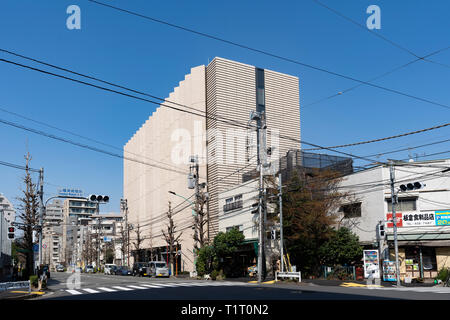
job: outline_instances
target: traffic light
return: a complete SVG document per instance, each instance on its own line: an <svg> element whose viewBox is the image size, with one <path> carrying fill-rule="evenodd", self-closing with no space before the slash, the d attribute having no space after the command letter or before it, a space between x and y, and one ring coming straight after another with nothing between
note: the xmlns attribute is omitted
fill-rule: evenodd
<svg viewBox="0 0 450 320"><path fill-rule="evenodd" d="M415 182L413 183L409 183L400 185L400 190L404 192L406 191L410 191L420 189L426 186L424 184L420 182Z"/></svg>
<svg viewBox="0 0 450 320"><path fill-rule="evenodd" d="M276 240L277 238L277 233L276 229L272 229L271 232L271 238L272 240Z"/></svg>
<svg viewBox="0 0 450 320"><path fill-rule="evenodd" d="M385 232L384 225L380 224L379 227L379 235L380 239L384 239L385 235Z"/></svg>
<svg viewBox="0 0 450 320"><path fill-rule="evenodd" d="M15 228L13 227L8 227L8 238L10 239L14 239L15 236L14 231L15 233Z"/></svg>
<svg viewBox="0 0 450 320"><path fill-rule="evenodd" d="M259 202L255 203L252 204L252 209L251 214L255 214L258 213L259 209Z"/></svg>
<svg viewBox="0 0 450 320"><path fill-rule="evenodd" d="M95 202L109 202L109 196L103 195L97 195L91 194L90 196L89 194L88 200Z"/></svg>

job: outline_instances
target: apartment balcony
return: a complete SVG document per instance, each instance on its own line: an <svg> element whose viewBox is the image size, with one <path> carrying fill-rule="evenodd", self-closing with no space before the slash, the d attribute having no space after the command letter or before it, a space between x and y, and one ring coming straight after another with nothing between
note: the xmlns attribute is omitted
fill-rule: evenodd
<svg viewBox="0 0 450 320"><path fill-rule="evenodd" d="M232 203L225 204L223 207L223 211L226 212L233 210L239 209L243 208L243 200L239 200Z"/></svg>

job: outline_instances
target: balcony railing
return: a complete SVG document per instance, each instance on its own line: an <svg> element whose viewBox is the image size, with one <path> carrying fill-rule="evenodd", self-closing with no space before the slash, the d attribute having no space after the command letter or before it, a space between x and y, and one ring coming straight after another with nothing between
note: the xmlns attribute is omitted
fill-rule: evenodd
<svg viewBox="0 0 450 320"><path fill-rule="evenodd" d="M226 212L233 210L240 209L243 207L243 200L239 200L232 203L225 204L223 207L223 211Z"/></svg>

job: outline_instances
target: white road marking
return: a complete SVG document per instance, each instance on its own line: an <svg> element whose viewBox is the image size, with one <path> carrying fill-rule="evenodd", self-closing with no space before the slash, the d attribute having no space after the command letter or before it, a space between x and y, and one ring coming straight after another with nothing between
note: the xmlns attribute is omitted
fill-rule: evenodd
<svg viewBox="0 0 450 320"><path fill-rule="evenodd" d="M73 295L83 294L81 292L74 290L65 290L68 292L72 294Z"/></svg>
<svg viewBox="0 0 450 320"><path fill-rule="evenodd" d="M141 286L143 286L151 288L162 288L162 286L154 285L145 284L141 284Z"/></svg>
<svg viewBox="0 0 450 320"><path fill-rule="evenodd" d="M127 285L127 287L137 289L147 289L145 287L132 285Z"/></svg>
<svg viewBox="0 0 450 320"><path fill-rule="evenodd" d="M109 288L103 287L98 287L100 288L96 288L98 289L109 292L115 292L118 290L114 290Z"/></svg>
<svg viewBox="0 0 450 320"><path fill-rule="evenodd" d="M86 288L88 289L81 289L89 293L99 293L99 291L92 289Z"/></svg>
<svg viewBox="0 0 450 320"><path fill-rule="evenodd" d="M113 286L113 288L115 288L119 290L130 291L134 289L118 286Z"/></svg>

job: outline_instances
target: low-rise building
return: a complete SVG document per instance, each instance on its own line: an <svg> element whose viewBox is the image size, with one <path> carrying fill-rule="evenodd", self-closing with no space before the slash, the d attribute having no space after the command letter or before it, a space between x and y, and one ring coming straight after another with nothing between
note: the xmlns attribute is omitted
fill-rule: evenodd
<svg viewBox="0 0 450 320"><path fill-rule="evenodd" d="M450 267L450 159L419 162L407 162L395 163L395 193L398 193L398 202L396 206L398 247L400 268L400 278L424 278L432 279L437 275L440 269ZM392 215L392 201L390 181L390 167L385 165L381 165L366 170L347 175L340 184L341 191L350 194L352 200L342 205L339 212L339 226L346 226L359 236L360 242L366 249L375 249L379 251L380 267L383 260L394 261L394 237ZM402 191L399 186L419 182L425 185L421 188Z"/></svg>

